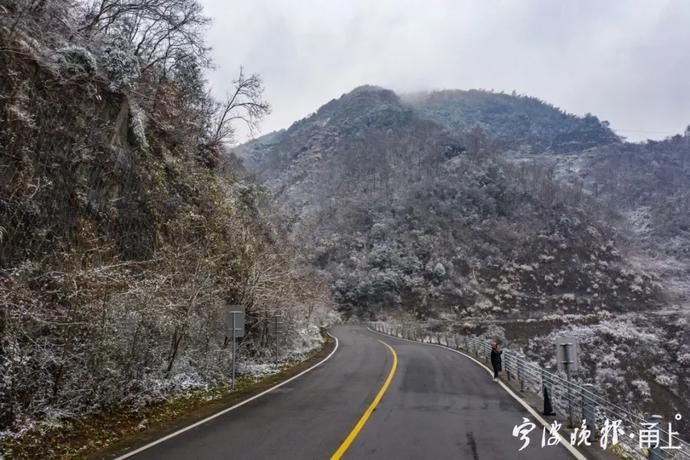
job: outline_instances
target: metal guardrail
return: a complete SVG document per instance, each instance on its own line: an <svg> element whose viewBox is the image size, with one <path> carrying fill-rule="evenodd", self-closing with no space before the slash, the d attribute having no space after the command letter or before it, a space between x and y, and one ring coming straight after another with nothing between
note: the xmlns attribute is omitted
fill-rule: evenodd
<svg viewBox="0 0 690 460"><path fill-rule="evenodd" d="M566 416L572 428L574 421L578 428L584 419L589 430L596 435L608 419L611 422L620 420L626 435L618 436L618 445L620 455L635 458L664 459L690 459L690 445L675 435L671 437L673 446L680 446L679 449L660 449L669 443L669 432L662 428L667 425L655 419L660 437L659 448L641 449L637 436L630 438L629 433L639 434L641 430L648 430L650 426L644 426L651 420L630 410L610 402L596 392L594 385L579 383L553 372L544 369L521 354L512 350L503 350L502 360L505 377L509 383L515 383L521 391L529 391L549 400L555 411ZM391 336L419 342L435 344L462 351L480 361L490 362L491 347L488 341L465 335L446 333L433 333L416 324L393 325L382 322L370 322L369 327L378 332Z"/></svg>

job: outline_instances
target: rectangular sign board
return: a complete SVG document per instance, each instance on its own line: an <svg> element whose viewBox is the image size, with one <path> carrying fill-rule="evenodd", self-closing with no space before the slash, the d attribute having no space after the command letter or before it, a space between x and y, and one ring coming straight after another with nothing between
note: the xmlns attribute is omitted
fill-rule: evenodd
<svg viewBox="0 0 690 460"><path fill-rule="evenodd" d="M269 335L284 335L286 328L285 320L279 317L273 317L268 320L268 331Z"/></svg>
<svg viewBox="0 0 690 460"><path fill-rule="evenodd" d="M578 370L579 365L578 352L578 347L577 338L565 336L557 339L556 341L558 369L563 370L574 371Z"/></svg>
<svg viewBox="0 0 690 460"><path fill-rule="evenodd" d="M245 307L241 305L230 305L226 307L225 314L225 333L228 338L233 338L231 337L240 338L245 336ZM233 332L233 325L234 327L234 335Z"/></svg>

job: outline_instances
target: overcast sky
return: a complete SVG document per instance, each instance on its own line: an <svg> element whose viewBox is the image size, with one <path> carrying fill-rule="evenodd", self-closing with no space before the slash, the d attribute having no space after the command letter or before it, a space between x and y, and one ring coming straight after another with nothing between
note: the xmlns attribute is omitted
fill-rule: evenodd
<svg viewBox="0 0 690 460"><path fill-rule="evenodd" d="M402 92L421 90L484 88L533 95L578 115L590 112L608 121L618 133L634 140L663 137L683 131L690 122L690 1L528 0L327 0L201 0L214 23L208 35L217 69L208 76L215 93L220 96L228 92L240 66L250 73L258 73L264 78L266 98L274 109L263 125L262 133L283 128L311 113L325 103L362 84L374 84Z"/></svg>

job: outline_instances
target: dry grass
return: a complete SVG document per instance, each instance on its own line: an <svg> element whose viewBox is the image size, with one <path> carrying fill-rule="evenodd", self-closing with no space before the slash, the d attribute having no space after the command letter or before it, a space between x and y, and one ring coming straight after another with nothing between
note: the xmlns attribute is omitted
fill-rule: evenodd
<svg viewBox="0 0 690 460"><path fill-rule="evenodd" d="M328 336L327 341L322 348L304 361L287 363L281 372L257 380L239 379L237 387L234 391L227 386L219 386L207 391L196 391L184 396L148 406L136 411L125 408L79 418L67 421L60 426L36 428L17 440L6 440L0 443L0 451L8 458L19 459L54 458L58 459L110 458L199 420L261 392L281 381L293 376L322 359L332 350L335 342Z"/></svg>

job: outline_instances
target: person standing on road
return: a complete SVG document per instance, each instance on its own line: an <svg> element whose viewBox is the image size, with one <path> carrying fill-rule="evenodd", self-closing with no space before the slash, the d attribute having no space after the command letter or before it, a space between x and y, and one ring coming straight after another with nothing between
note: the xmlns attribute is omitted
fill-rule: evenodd
<svg viewBox="0 0 690 460"><path fill-rule="evenodd" d="M502 359L501 355L503 350L500 350L496 341L491 341L491 362L494 372L494 380L497 380L500 372L502 371Z"/></svg>

